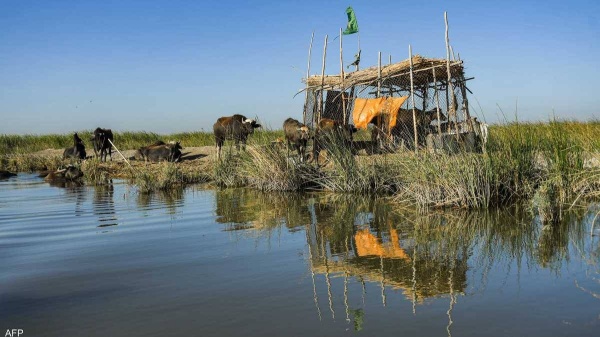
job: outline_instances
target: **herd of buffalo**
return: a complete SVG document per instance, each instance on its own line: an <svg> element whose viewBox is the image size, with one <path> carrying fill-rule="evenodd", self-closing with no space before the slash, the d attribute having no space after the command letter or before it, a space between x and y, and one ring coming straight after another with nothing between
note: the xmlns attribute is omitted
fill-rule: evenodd
<svg viewBox="0 0 600 337"><path fill-rule="evenodd" d="M283 124L283 128L288 149L292 148L297 150L301 161L306 159L306 150L308 141L313 138L313 158L318 158L320 151L326 148L333 136L348 145L352 140L352 135L357 129L351 125L344 125L335 120L323 118L318 124L314 133L304 124L292 118L287 118ZM255 129L262 126L255 121L239 114L219 118L212 127L216 143L218 159L221 157L221 151L226 139L234 141L237 149L244 149L249 135L253 134ZM135 157L148 161L155 162L162 161L177 162L181 160L182 154L182 148L179 142L166 143L162 141L157 141L149 145L138 149ZM108 156L112 161L113 135L111 129L96 128L91 139L95 156L105 162ZM73 146L66 148L63 153L63 159L85 159L87 155L83 141L76 132L73 136Z"/></svg>
<svg viewBox="0 0 600 337"><path fill-rule="evenodd" d="M271 144L277 146L286 146L289 155L290 148L297 151L300 162L304 161L309 157L318 164L320 152L325 149L331 149L332 144L340 148L356 150L363 148L360 142L353 142L353 135L357 130L354 125L345 125L339 121L322 117L312 131L308 126L293 118L289 118L284 121L283 126L285 140L279 139ZM217 155L220 160L222 147L226 140L232 140L238 151L245 148L249 135L253 134L255 129L261 127L256 121L239 114L231 116L218 118L213 127L217 150ZM157 162L164 161L173 162L179 162L182 158L182 148L179 142L169 142L157 141L149 145L138 149L135 157L144 161ZM112 161L112 150L115 145L112 130L97 127L93 132L92 141L95 156L102 161L106 161L108 156ZM63 159L87 159L87 154L83 141L76 132L73 136L73 146L66 148L63 153ZM69 165L66 169L44 173L47 179L61 178L71 180L81 177L82 173L76 167ZM422 112L424 123L420 124L418 130L419 144L422 144L422 136L433 132L433 128L430 124L434 118L432 112ZM487 124L479 122L474 118L468 123L484 144L487 140ZM381 132L378 128L374 128L371 141L362 141L374 149ZM392 129L391 134L396 136L407 144L411 144L410 139L402 139L413 132L400 131ZM441 131L452 133L454 128L450 123L446 123ZM5 171L0 171L0 180L13 176L15 174ZM312 140L312 156L306 155L307 145ZM402 116L400 113L398 125L403 125Z"/></svg>
<svg viewBox="0 0 600 337"><path fill-rule="evenodd" d="M313 140L311 161L317 162L321 151L334 143L339 147L356 150L361 147L357 142L353 142L353 134L358 130L352 125L346 125L337 120L322 118L312 131L308 126L293 118L289 118L284 121L283 126L285 140L278 140L277 144L287 143L288 157L290 148L297 150L300 161L307 159L306 149L309 141ZM262 126L253 119L247 118L239 113L232 116L219 117L212 127L216 143L218 159L220 159L223 146L226 140L232 140L235 144L237 150L244 149L249 136L254 133L255 129ZM182 148L179 142L166 142L158 141L137 150L136 158L146 161L156 162L160 161L179 162L182 157ZM96 128L91 139L95 156L106 162L107 154L112 161L113 135L111 129ZM62 158L86 159L85 147L80 137L75 133L73 139L73 146L65 149ZM421 119L425 122L418 124L419 145L423 143L425 135L432 132L431 122L435 119L433 112L423 112ZM391 134L401 139L407 144L411 144L411 136L405 139L407 135L412 135L412 125L409 131L392 129ZM371 145L384 135L377 133L378 128L372 133ZM403 114L398 114L398 125L411 124L402 120ZM487 127L484 135L482 130L481 134L487 139ZM480 126L487 126L472 119ZM445 132L451 131L447 129L447 122Z"/></svg>

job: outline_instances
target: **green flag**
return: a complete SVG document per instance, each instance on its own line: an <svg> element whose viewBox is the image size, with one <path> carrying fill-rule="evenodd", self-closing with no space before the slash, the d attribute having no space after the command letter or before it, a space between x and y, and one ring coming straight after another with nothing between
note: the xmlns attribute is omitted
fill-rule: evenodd
<svg viewBox="0 0 600 337"><path fill-rule="evenodd" d="M354 12L351 6L346 9L346 11L348 18L348 22L346 30L342 32L345 35L353 34L358 32L358 25L356 17Z"/></svg>

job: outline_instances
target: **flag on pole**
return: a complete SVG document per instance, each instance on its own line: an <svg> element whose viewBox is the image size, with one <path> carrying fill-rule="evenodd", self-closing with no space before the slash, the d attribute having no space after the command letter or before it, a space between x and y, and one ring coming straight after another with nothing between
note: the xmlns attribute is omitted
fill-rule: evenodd
<svg viewBox="0 0 600 337"><path fill-rule="evenodd" d="M346 30L343 31L343 34L346 35L353 34L358 32L358 26L356 17L354 12L351 6L350 6L346 9L346 13L348 17L348 22Z"/></svg>

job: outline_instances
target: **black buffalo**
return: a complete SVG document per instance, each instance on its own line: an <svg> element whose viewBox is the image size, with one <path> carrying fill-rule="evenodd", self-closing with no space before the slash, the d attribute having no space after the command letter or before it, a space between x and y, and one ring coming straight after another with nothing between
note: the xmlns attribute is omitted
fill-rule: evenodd
<svg viewBox="0 0 600 337"><path fill-rule="evenodd" d="M288 157L289 155L289 149L292 144L297 151L301 161L305 160L305 154L307 143L310 137L310 131L308 127L304 124L292 118L289 118L284 121L283 126L285 137L287 143Z"/></svg>
<svg viewBox="0 0 600 337"><path fill-rule="evenodd" d="M163 161L174 162L179 162L181 159L181 150L182 148L179 142L165 143L161 141L158 141L150 145L140 148L139 147L137 154L146 161L157 162Z"/></svg>
<svg viewBox="0 0 600 337"><path fill-rule="evenodd" d="M0 180L7 179L11 177L17 176L15 175L17 174L8 171L2 170L0 170Z"/></svg>
<svg viewBox="0 0 600 337"><path fill-rule="evenodd" d="M254 132L254 129L262 126L252 119L249 119L242 115L236 114L232 116L219 118L213 126L213 131L215 136L218 158L220 158L222 147L226 139L234 140L237 149L239 152L240 147L239 143L242 142L242 148L245 148L246 143L248 136Z"/></svg>
<svg viewBox="0 0 600 337"><path fill-rule="evenodd" d="M40 174L40 177L44 177L46 181L73 181L77 180L83 176L83 172L79 169L73 165L69 165L67 168L54 171L47 172L47 171Z"/></svg>
<svg viewBox="0 0 600 337"><path fill-rule="evenodd" d="M82 140L78 135L77 133L74 133L73 140L74 138L74 143L72 147L66 148L63 153L63 159L71 158L80 159L84 159L86 158L86 154L85 147Z"/></svg>
<svg viewBox="0 0 600 337"><path fill-rule="evenodd" d="M111 129L104 129L99 127L94 130L92 140L91 138L93 144L96 157L100 156L100 161L106 161L107 152L112 162L112 150L113 134Z"/></svg>
<svg viewBox="0 0 600 337"><path fill-rule="evenodd" d="M322 118L318 124L315 132L313 148L313 159L318 165L318 161L321 150L331 148L331 146L337 146L350 151L352 146L352 141L353 135L357 130L354 125L344 125L338 121L326 118Z"/></svg>

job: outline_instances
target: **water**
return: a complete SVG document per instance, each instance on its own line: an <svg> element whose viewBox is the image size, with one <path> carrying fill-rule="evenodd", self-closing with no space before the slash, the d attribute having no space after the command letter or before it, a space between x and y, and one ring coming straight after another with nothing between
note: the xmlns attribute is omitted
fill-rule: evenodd
<svg viewBox="0 0 600 337"><path fill-rule="evenodd" d="M52 186L33 175L21 174L0 184L0 330L24 329L24 336L332 336L352 335L485 336L600 336L600 239L591 235L593 218L600 209L596 205L567 214L562 224L544 228L527 211L516 208L486 213L435 213L424 215L380 201L353 196L318 194L306 195L263 193L245 189L219 191L194 188L168 194L140 195L131 186L118 182L106 187L76 186ZM600 222L592 232L600 235Z"/></svg>

